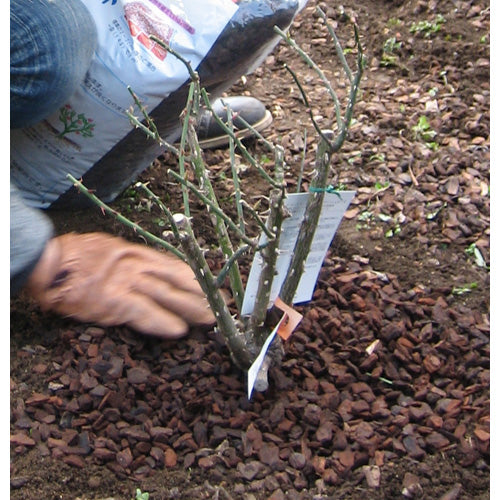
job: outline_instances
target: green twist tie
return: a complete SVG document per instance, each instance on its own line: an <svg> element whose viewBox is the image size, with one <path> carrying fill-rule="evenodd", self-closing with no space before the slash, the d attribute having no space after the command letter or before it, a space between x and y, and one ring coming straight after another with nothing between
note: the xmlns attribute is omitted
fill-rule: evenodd
<svg viewBox="0 0 500 500"><path fill-rule="evenodd" d="M323 188L313 187L309 187L309 191L315 193L320 193L322 192L336 194L340 199L341 197L340 192L333 187L335 186L330 185L327 187Z"/></svg>

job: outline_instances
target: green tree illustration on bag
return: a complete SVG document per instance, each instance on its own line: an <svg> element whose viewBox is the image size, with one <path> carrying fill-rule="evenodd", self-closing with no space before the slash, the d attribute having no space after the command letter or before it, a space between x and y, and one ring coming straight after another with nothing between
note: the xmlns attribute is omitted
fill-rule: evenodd
<svg viewBox="0 0 500 500"><path fill-rule="evenodd" d="M95 127L92 119L87 119L83 113L77 114L70 104L66 104L64 107L60 108L59 120L61 121L64 126L64 130L59 133L58 137L63 137L70 133L74 133L78 135L82 135L84 137L93 137L93 131Z"/></svg>

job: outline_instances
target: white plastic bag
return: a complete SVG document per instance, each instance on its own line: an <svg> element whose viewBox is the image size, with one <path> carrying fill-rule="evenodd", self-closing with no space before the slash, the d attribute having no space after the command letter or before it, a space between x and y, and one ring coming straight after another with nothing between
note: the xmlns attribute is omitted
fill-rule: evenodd
<svg viewBox="0 0 500 500"><path fill-rule="evenodd" d="M214 98L229 87L277 44L274 25L287 28L300 7L297 0L108 0L83 0L95 19L98 35L98 49L84 81L68 103L50 117L35 126L11 132L11 179L21 190L29 205L41 208L57 208L88 205L88 201L72 187L66 177L69 172L106 201L111 201L127 187L156 158L163 152L161 147L131 125L125 112L134 103L127 86L133 89L155 122L163 138L169 141L177 140L180 128L179 115L185 105L188 85L188 73L183 63L148 37L153 35L162 40L189 61L192 67L197 69L202 83Z"/></svg>

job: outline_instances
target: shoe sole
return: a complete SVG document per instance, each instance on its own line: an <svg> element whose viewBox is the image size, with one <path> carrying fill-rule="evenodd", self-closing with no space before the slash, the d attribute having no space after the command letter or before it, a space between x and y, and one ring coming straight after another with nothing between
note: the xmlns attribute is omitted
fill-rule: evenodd
<svg viewBox="0 0 500 500"><path fill-rule="evenodd" d="M199 141L199 144L202 149L212 149L220 147L229 145L229 135L225 134L219 136ZM269 126L272 122L273 118L270 112L266 110L264 117L259 121L252 125L253 129L258 132L260 132ZM255 136L255 134L252 130L248 129L243 129L236 132L235 135L238 139L243 140Z"/></svg>

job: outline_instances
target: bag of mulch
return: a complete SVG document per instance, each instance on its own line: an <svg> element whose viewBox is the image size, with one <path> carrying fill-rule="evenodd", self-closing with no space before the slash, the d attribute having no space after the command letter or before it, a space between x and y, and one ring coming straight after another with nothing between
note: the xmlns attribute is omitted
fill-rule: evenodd
<svg viewBox="0 0 500 500"><path fill-rule="evenodd" d="M186 104L189 82L188 71L181 61L149 37L153 35L182 55L199 74L202 85L214 100L228 89L243 75L253 70L276 45L279 39L274 31L274 25L286 30L307 0L102 0L83 0L95 19L98 33L98 49L84 81L67 104L36 126L11 131L11 178L31 206L42 208L83 207L89 203L66 178L68 173L79 179L99 197L105 201L112 201L127 187L163 152L163 148L131 125L125 111L134 104L127 87L132 88L156 124L161 136L170 143L179 138L181 126L179 116Z"/></svg>

